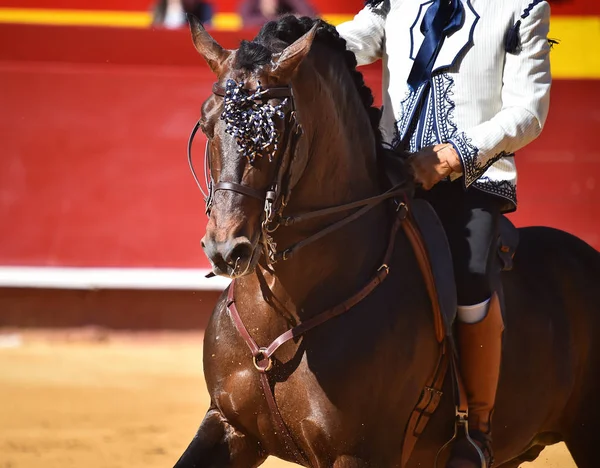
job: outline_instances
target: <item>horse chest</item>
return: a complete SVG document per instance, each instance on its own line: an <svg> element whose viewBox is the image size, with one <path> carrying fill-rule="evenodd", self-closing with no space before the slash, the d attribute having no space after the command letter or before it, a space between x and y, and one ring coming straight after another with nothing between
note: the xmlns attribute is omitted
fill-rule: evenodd
<svg viewBox="0 0 600 468"><path fill-rule="evenodd" d="M256 371L253 366L250 352L247 347L239 346L233 338L230 333L216 333L205 336L204 367L210 394L214 395L223 392L234 395L238 406L248 399L249 392L256 380Z"/></svg>
<svg viewBox="0 0 600 468"><path fill-rule="evenodd" d="M241 414L256 414L255 409L261 407L264 403L258 372L253 365L252 354L235 327L226 311L216 312L207 330L204 341L204 368L208 389L212 399L228 419L236 419ZM249 332L261 346L267 342L257 325L250 326L251 320L247 326Z"/></svg>

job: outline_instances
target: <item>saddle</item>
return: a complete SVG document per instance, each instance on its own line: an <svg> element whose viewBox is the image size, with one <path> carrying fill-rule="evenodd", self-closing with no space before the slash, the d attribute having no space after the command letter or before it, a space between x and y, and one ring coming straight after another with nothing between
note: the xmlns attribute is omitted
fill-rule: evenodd
<svg viewBox="0 0 600 468"><path fill-rule="evenodd" d="M401 465L405 467L419 437L441 401L443 384L450 365L455 394L456 418L455 437L442 448L440 453L455 439L461 424L466 432L467 424L466 418L468 405L457 362L457 356L453 333L453 326L457 313L457 296L451 251L444 229L435 211L427 201L422 199L413 199L410 205L409 215L404 227L404 231L412 245L425 281L433 307L436 338L440 344L438 362L435 371L426 383L420 398L411 415L405 433ZM507 217L501 215L497 245L498 267L504 271L512 269L514 256L519 242L518 230ZM383 161L385 182L394 185L406 181L408 166L395 152L384 151L380 160Z"/></svg>
<svg viewBox="0 0 600 468"><path fill-rule="evenodd" d="M414 199L411 204L412 217L417 227L427 253L437 292L437 299L443 316L447 335L451 333L451 329L456 317L457 305L456 290L451 253L444 229L436 213L429 203L422 199ZM507 217L501 216L499 226L499 234L497 244L497 253L500 269L507 272L513 268L513 260L519 241L519 234L517 229Z"/></svg>
<svg viewBox="0 0 600 468"><path fill-rule="evenodd" d="M451 253L444 229L435 211L428 202L422 199L413 199L411 203L411 217L417 229L418 235L422 240L435 285L435 290L445 326L446 334L451 335L452 326L456 317L457 305L456 288ZM519 241L519 234L517 229L509 219L502 214L499 224L499 234L497 242L497 248L498 264L502 271L512 270L513 260ZM393 187L405 182L410 173L410 167L406 162L397 152L386 149L382 149L380 156L385 186Z"/></svg>

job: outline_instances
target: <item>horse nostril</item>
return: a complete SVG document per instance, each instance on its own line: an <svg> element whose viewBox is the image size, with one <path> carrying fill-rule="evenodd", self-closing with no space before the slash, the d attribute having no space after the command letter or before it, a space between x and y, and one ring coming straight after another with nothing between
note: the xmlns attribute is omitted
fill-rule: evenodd
<svg viewBox="0 0 600 468"><path fill-rule="evenodd" d="M228 254L225 259L227 263L233 266L238 262L248 260L251 256L252 252L252 248L250 242L241 242L236 245Z"/></svg>

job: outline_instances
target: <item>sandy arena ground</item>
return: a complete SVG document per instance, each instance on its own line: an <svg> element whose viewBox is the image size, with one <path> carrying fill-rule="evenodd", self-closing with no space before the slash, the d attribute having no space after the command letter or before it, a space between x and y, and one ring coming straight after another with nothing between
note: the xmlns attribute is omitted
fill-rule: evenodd
<svg viewBox="0 0 600 468"><path fill-rule="evenodd" d="M208 397L202 377L201 334L150 334L109 335L97 330L73 332L0 334L0 468L165 468L172 467L192 437L208 406ZM562 444L546 449L536 463L521 465L530 468L574 468L575 464ZM282 468L295 466L270 458L263 466L270 468Z"/></svg>

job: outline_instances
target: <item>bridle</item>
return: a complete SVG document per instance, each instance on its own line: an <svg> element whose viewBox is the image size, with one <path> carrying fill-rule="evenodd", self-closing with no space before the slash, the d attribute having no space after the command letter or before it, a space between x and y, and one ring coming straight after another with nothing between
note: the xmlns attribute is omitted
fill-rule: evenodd
<svg viewBox="0 0 600 468"><path fill-rule="evenodd" d="M292 162L299 142L304 132L297 114L292 85L264 88L244 89L262 103L272 99L283 99L282 106L287 108L283 118L286 123L282 143L278 147L283 153L282 157L277 159L277 166L274 179L267 190L263 191L236 182L222 181L215 182L212 176L212 168L208 141L206 146L204 164L206 193L195 171L192 159L192 146L194 138L201 124L200 119L195 125L189 137L187 151L188 161L193 177L205 198L206 214L210 215L215 193L219 191L232 191L258 200L264 204L261 226L261 241L269 264L289 259L300 249L337 230L362 216L385 200L405 195L405 186L398 185L379 195L350 203L299 214L284 216L284 211L289 201L293 187ZM279 250L271 235L281 226L291 226L302 222L350 211L356 209L354 213L324 228L283 250ZM214 95L226 99L230 96L232 83L238 88L242 89L243 85L230 80L225 88L216 82L211 89ZM296 183L307 169L305 164L302 174L296 176Z"/></svg>
<svg viewBox="0 0 600 468"><path fill-rule="evenodd" d="M276 246L270 235L281 225L278 221L282 219L282 212L287 204L291 190L291 160L303 133L303 129L297 118L295 103L292 87L288 86L249 90L263 102L273 99L284 99L283 105L289 108L283 119L288 123L285 128L282 144L283 157L278 159L278 165L275 177L267 190L263 191L236 182L222 181L215 182L212 176L212 171L209 145L207 141L204 164L205 182L208 192L205 192L194 169L192 159L192 146L193 140L200 126L200 119L196 124L188 140L188 160L191 171L198 186L205 198L206 208L206 214L210 215L215 193L219 191L232 191L259 200L264 205L262 221L262 241L266 251L268 261L273 264L280 259L276 251ZM215 82L212 89L214 95L225 99L231 91ZM280 258L287 259L286 255L282 254Z"/></svg>

